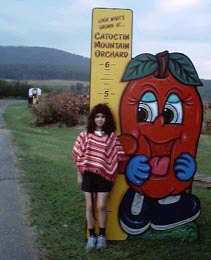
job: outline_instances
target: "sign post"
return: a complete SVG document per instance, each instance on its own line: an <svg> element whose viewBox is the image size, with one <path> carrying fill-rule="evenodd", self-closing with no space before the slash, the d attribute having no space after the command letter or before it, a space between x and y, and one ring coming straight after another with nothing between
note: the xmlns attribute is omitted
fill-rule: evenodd
<svg viewBox="0 0 211 260"><path fill-rule="evenodd" d="M98 8L93 9L92 20L92 33L91 56L91 70L90 93L90 108L99 103L103 103L109 106L114 116L117 127L117 134L120 134L120 130L119 115L118 116L120 98L127 83L121 81L123 74L128 63L131 59L132 45L132 11L127 9L109 9ZM127 234L123 232L119 225L118 218L118 208L123 195L128 186L123 175L118 175L108 202L107 239L114 240L123 240L127 238Z"/></svg>

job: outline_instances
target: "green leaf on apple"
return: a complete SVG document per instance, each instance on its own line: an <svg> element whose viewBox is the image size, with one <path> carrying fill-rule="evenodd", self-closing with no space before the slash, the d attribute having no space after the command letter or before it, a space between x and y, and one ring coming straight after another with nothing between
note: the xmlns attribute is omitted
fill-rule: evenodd
<svg viewBox="0 0 211 260"><path fill-rule="evenodd" d="M203 85L199 78L195 68L193 64L189 58L185 55L181 53L170 53L169 60L169 69L172 74L176 79L184 84L188 85L201 86Z"/></svg>
<svg viewBox="0 0 211 260"><path fill-rule="evenodd" d="M153 73L158 69L158 65L156 59L156 58L154 55L146 53L142 54L141 54L132 59L128 65L123 76L122 81L127 81L134 80L138 79L143 78Z"/></svg>

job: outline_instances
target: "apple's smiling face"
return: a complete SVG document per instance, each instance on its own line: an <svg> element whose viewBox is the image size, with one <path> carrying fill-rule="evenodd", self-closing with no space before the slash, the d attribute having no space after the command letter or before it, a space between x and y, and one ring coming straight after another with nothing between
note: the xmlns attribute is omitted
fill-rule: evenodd
<svg viewBox="0 0 211 260"><path fill-rule="evenodd" d="M120 110L120 117L122 133L126 133L134 136L138 141L138 148L135 154L143 154L147 156L151 167L150 178L141 186L131 185L136 191L141 191L150 196L159 198L172 194L177 194L185 190L191 183L191 181L183 182L179 181L176 177L173 169L175 160L181 152L187 152L195 156L200 132L202 117L202 107L200 99L197 92L194 87L185 85L179 82L169 73L167 77L163 79L158 79L151 75L142 79L130 81L121 99Z"/></svg>

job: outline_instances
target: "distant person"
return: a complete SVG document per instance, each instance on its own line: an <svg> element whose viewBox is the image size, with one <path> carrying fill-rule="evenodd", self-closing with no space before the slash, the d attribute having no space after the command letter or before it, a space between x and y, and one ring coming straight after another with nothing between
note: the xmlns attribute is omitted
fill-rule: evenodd
<svg viewBox="0 0 211 260"><path fill-rule="evenodd" d="M38 104L39 101L41 96L41 89L37 88L31 88L29 89L28 98L28 107L32 107L30 106Z"/></svg>
<svg viewBox="0 0 211 260"><path fill-rule="evenodd" d="M37 89L34 88L32 91L32 104L34 105L38 103L38 100Z"/></svg>
<svg viewBox="0 0 211 260"><path fill-rule="evenodd" d="M116 128L113 116L109 108L103 104L97 104L92 110L88 118L87 130L82 131L79 135L72 150L72 155L78 171L78 183L85 194L87 227L89 231L89 237L86 245L86 249L102 249L106 248L106 239L105 235L106 219L107 212L106 208L108 196L112 188L116 175L119 161L125 158L123 149L118 138L115 133ZM99 224L99 233L96 237L95 228L94 203L93 193L96 193L97 197L98 220Z"/></svg>
<svg viewBox="0 0 211 260"><path fill-rule="evenodd" d="M31 107L32 105L32 89L31 87L28 91L28 107Z"/></svg>

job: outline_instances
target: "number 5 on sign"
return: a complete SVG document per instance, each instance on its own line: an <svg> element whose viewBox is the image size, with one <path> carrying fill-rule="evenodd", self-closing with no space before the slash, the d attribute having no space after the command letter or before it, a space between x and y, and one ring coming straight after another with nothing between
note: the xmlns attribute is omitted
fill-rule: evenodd
<svg viewBox="0 0 211 260"><path fill-rule="evenodd" d="M127 83L120 82L126 67L131 58L132 40L132 11L125 9L93 9L92 20L92 33L91 56L91 70L90 93L90 108L99 103L105 103L112 109L117 126L117 134L120 134L120 131L118 113L119 103L121 95ZM118 175L108 202L107 238L111 240L123 240L127 238L127 235L120 229L118 218L118 210L121 199L128 186L123 175Z"/></svg>

